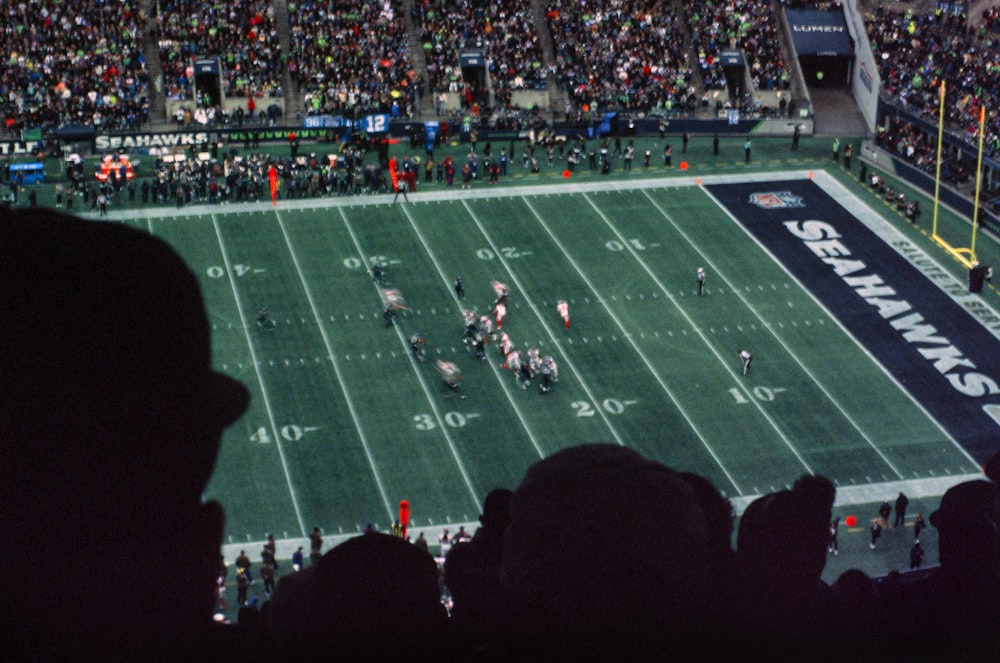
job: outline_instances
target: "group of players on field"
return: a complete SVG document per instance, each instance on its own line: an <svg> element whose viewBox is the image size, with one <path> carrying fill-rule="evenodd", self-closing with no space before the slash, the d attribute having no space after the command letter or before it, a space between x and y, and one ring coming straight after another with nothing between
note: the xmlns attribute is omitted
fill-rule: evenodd
<svg viewBox="0 0 1000 663"><path fill-rule="evenodd" d="M522 389L527 389L537 377L540 393L548 393L558 381L558 366L551 355L542 356L538 349L516 350L507 332L502 329L507 314L510 290L506 284L494 280L491 284L497 296L490 307L493 317L478 314L471 308L462 311L465 329L463 342L472 348L476 358L487 361L486 346L489 342L496 343L503 360L501 368L511 370ZM373 261L369 269L370 276L379 289L383 304L383 317L387 327L394 326L398 311L411 310L399 289L389 287L384 268L378 261ZM436 359L434 367L446 389L464 399L460 389L464 377L456 364L450 360ZM425 343L420 334L414 332L407 339L415 359L421 362L426 361ZM275 326L266 307L258 312L256 320L258 327L269 330ZM570 328L569 306L565 300L558 300L556 307L566 329ZM739 354L742 365L742 374L747 376L753 356L744 349ZM464 285L461 276L457 276L453 287L459 300L465 300ZM704 296L705 274L703 268L697 268L698 296Z"/></svg>
<svg viewBox="0 0 1000 663"><path fill-rule="evenodd" d="M472 308L462 311L465 330L463 342L471 348L478 359L487 360L486 347L489 342L495 343L504 359L501 367L512 371L518 384L526 390L537 377L540 392L549 393L558 379L558 367L553 357L543 356L536 347L523 352L515 349L509 336L502 328L506 317L510 290L507 285L497 281L492 281L496 297L490 307L491 315L479 315ZM394 325L398 311L410 309L399 289L387 287L384 267L377 261L370 266L369 272L373 281L379 286L383 304L383 316L386 326ZM464 377L455 362L438 358L433 364L446 390L465 398L460 390ZM412 333L407 338L412 354L417 361L426 362L425 341L419 333ZM565 300L560 300L556 306L566 328L570 327L568 305ZM462 300L465 295L462 279L459 275L455 280L454 288L457 297Z"/></svg>

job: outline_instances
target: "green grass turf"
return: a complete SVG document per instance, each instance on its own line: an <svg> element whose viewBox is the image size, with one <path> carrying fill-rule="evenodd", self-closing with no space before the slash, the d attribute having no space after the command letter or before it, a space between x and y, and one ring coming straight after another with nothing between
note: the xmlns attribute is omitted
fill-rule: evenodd
<svg viewBox="0 0 1000 663"><path fill-rule="evenodd" d="M708 476L730 498L747 498L784 487L806 472L820 472L844 487L972 473L976 467L834 321L697 186L652 186L636 190L498 190L396 206L381 198L330 205L331 201L221 208L187 208L174 218L129 219L174 244L200 276L212 322L217 367L244 381L255 395L249 413L226 433L208 497L221 500L227 511L226 543L257 541L267 532L293 539L318 526L328 535L357 533L369 523L386 530L402 498L410 501L414 528L474 522L484 495L494 487L514 488L527 467L541 457L575 443L601 441L624 444L667 464ZM485 313L493 297L492 279L509 283L513 294L506 329L518 348L537 347L560 363L560 382L552 393L520 389L491 345L486 363L475 359L462 341L462 307ZM374 255L387 263L387 278L411 304L395 328L384 327L378 290L364 269ZM463 370L466 401L447 395L430 363L438 357L455 361ZM416 330L427 340L428 363L412 361L405 338ZM277 324L270 332L255 328L253 315L266 305ZM741 377L737 352L745 347L756 355L751 375ZM564 329L554 305L559 298L569 299L573 327ZM696 297L695 271L701 265L709 272L706 298ZM456 274L463 276L468 299L459 304L450 286Z"/></svg>
<svg viewBox="0 0 1000 663"><path fill-rule="evenodd" d="M839 485L837 514L857 514L859 527L841 529L841 556L831 557L824 577L831 581L849 567L876 575L907 566L908 531L888 532L877 552L868 551L866 525L882 499L893 499L899 486L911 487L911 510L929 514L948 481L978 470L837 325L700 188L670 186L676 178L788 170L827 172L963 283L965 270L928 237L933 202L922 196L923 218L918 228L857 182L858 161L851 173L830 164L826 139L803 139L800 152L790 153L786 139L754 139L754 162L745 167L737 139L723 139L723 155L711 156L710 138L694 138L688 153L688 170L656 168L602 176L579 167L571 179L562 178L562 162L532 176L517 161L495 192L476 182L473 199L462 200L457 186L446 198L420 202L424 192L442 192L444 186L423 184L410 205L389 206L391 196L325 199L297 202L171 210L118 201L111 216L163 237L177 248L201 278L212 325L216 367L244 381L254 394L249 413L225 433L218 464L206 496L221 501L226 511L226 551L243 546L254 557L267 531L279 537L279 558L285 559L311 527L321 526L329 546L372 523L384 532L403 498L412 504L413 532L426 530L432 543L438 528L458 523L474 526L484 494L496 486L514 488L531 462L558 449L587 441L620 442L678 468L705 474L740 507L756 494L783 487L810 470L827 475ZM519 349L534 345L560 362L560 382L549 395L519 389L491 346L488 363L476 361L462 343L462 305L486 312L494 279L509 283L514 294L506 328ZM399 330L383 327L379 295L364 269L372 255L387 260L387 277L414 309L402 315ZM438 357L453 359L465 371L465 400L446 397L429 362ZM942 207L940 232L964 247L969 223ZM404 335L418 330L427 341L428 364L411 362ZM1000 264L995 238L981 233L976 249L984 263ZM263 333L252 322L261 306L269 306L277 328ZM752 373L743 379L735 353L744 346L756 355ZM571 300L572 328L565 331L554 308L559 297ZM695 267L708 270L707 298L696 298ZM456 302L450 284L457 273L465 280L466 302ZM620 190L637 178L662 179L638 191ZM582 193L574 184L606 182L605 191ZM990 285L982 300L997 310L997 290ZM657 139L638 139L639 148L659 153ZM53 204L50 186L38 188L40 204ZM930 527L926 563L937 561ZM565 185L556 190L529 188L535 185ZM447 148L459 159L464 145Z"/></svg>

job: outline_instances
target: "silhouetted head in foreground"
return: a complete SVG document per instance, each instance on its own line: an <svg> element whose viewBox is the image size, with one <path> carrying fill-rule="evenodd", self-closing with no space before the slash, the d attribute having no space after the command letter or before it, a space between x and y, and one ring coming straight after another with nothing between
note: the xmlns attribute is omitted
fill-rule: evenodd
<svg viewBox="0 0 1000 663"><path fill-rule="evenodd" d="M128 658L140 650L163 651L196 646L202 628L211 622L223 516L220 505L201 501L213 468L222 431L244 412L250 397L243 386L211 370L209 328L200 289L193 273L166 243L148 234L117 224L90 222L37 208L0 212L0 287L4 321L0 329L0 412L4 474L0 484L7 505L1 517L6 546L1 568L7 585L3 605L3 637L18 654L37 651L39 658Z"/></svg>
<svg viewBox="0 0 1000 663"><path fill-rule="evenodd" d="M565 449L531 466L512 499L502 569L501 592L505 607L506 641L521 649L515 652L522 659L543 659L610 660L606 657L655 656L657 651L678 653L702 644L696 633L710 592L705 563L708 526L693 489L677 472L630 449L608 444L588 444Z"/></svg>

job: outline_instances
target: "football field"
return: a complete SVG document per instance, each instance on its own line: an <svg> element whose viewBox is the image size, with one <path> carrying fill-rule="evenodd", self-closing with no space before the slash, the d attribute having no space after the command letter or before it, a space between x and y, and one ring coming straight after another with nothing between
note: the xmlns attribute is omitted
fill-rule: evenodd
<svg viewBox="0 0 1000 663"><path fill-rule="evenodd" d="M591 441L624 445L680 470L706 475L740 510L757 496L788 486L804 473L821 474L836 482L839 504L869 504L897 494L935 495L975 474L997 439L999 399L988 387L1000 374L1000 327L991 305L970 306L964 283L940 255L928 255L840 182L823 172L786 171L766 173L440 191L412 194L408 203L392 204L392 196L298 200L242 205L134 210L124 220L173 244L200 277L210 316L216 367L247 384L253 399L247 414L226 432L208 495L225 506L227 554L243 545L254 554L268 531L289 547L317 526L331 544L371 525L385 532L405 498L411 504L411 529L428 530L474 526L484 497L493 487L515 488L529 465L561 448ZM464 341L463 309L489 316L496 280L512 292L503 329L521 353L535 347L558 364L558 381L549 393L519 385L493 341L481 361ZM385 289L399 290L408 305L388 327L382 315ZM462 371L461 394L445 387L433 364L450 360ZM411 354L408 337L416 332L425 340L426 362ZM367 269L373 260L386 266L382 285L374 283ZM568 301L571 325L566 328L556 309L558 300ZM861 277L860 266L880 265L879 281ZM698 296L697 268L706 270L705 296ZM741 349L753 354L750 370L742 375ZM458 274L464 282L464 300L452 288ZM274 326L255 323L263 307ZM817 218L838 233L804 223Z"/></svg>

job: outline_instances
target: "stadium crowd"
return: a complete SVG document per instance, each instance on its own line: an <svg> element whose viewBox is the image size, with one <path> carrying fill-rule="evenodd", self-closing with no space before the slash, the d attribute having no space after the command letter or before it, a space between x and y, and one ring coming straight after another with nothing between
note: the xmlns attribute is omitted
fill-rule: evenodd
<svg viewBox="0 0 1000 663"><path fill-rule="evenodd" d="M361 0L333 3L306 0L289 4L290 50L287 65L293 80L299 84L305 113L343 115L388 113L396 117L411 117L417 98L417 75L411 65L407 32L402 19L400 1L368 2Z"/></svg>
<svg viewBox="0 0 1000 663"><path fill-rule="evenodd" d="M163 92L167 99L191 100L194 95L194 58L219 58L224 93L229 97L261 98L283 96L282 78L284 61L274 17L275 11L271 0L235 0L221 5L198 0L162 0L152 4L154 19L151 34L158 44L161 67L164 81ZM209 98L197 99L202 106L212 105Z"/></svg>
<svg viewBox="0 0 1000 663"><path fill-rule="evenodd" d="M718 56L723 48L740 48L747 58L752 88L785 91L791 84L771 0L739 0L725 5L709 2L678 3L667 0L619 0L591 3L546 0L543 4L549 35L538 35L531 0L503 3L418 0L410 6L413 26L426 63L426 72L414 69L402 1L328 3L316 0L288 3L288 25L277 25L275 5L268 0L241 0L222 6L197 0L166 0L150 4L148 21L139 0L90 0L69 5L45 0L30 3L37 11L20 11L25 2L1 0L5 52L0 79L0 107L9 133L25 127L81 123L109 129L136 128L148 120L151 91L143 50L150 38L158 45L163 83L154 93L192 102L191 119L212 124L220 113L208 94L193 100L193 58L219 57L226 98L246 98L252 113L255 100L283 96L286 71L301 93L303 114L377 112L410 118L423 94L459 93L464 111L475 116L518 112L511 100L515 90L544 89L553 80L564 86L571 114L581 109L671 112L689 110L729 87ZM884 92L918 113L936 114L936 81L948 81L948 118L972 137L980 108L1000 98L1000 66L990 54L996 50L997 8L984 8L979 29L968 27L965 18L939 10L920 15L897 13L879 3L867 18L868 32L882 73ZM467 49L484 51L489 79L465 79L458 54ZM990 113L987 144L1000 152L1000 116ZM555 60L546 63L541 43L551 35ZM279 36L289 30L290 52L282 52ZM792 2L796 6L833 7L831 2ZM57 46L49 41L54 28L62 37Z"/></svg>
<svg viewBox="0 0 1000 663"><path fill-rule="evenodd" d="M972 30L963 17L938 10L920 14L890 12L880 5L866 19L867 31L882 81L882 91L904 107L936 123L940 107L939 84L945 83L946 96L944 105L946 122L971 141L978 141L980 109L985 106L988 110L995 107L1000 98L1000 59L996 57L999 40L991 33ZM983 137L985 146L992 154L1000 154L1000 114L989 111Z"/></svg>
<svg viewBox="0 0 1000 663"><path fill-rule="evenodd" d="M790 88L790 70L784 62L778 24L774 17L774 4L769 0L739 0L726 4L707 2L685 3L685 20L691 30L693 47L696 52L705 88L713 90L728 89L719 53L725 49L742 49L751 73L751 83L755 89L786 90Z"/></svg>
<svg viewBox="0 0 1000 663"><path fill-rule="evenodd" d="M465 2L433 2L423 0L414 4L413 16L418 28L427 68L430 93L439 101L443 93L458 93L463 109L477 121L489 117L495 122L500 118L516 117L522 109L511 101L514 90L546 89L548 72L545 66L540 39L535 27L529 0L518 0L509 3ZM466 79L462 69L460 53L467 50L482 52L489 75L489 87L493 92L492 104L485 77ZM437 101L438 113L443 106Z"/></svg>
<svg viewBox="0 0 1000 663"><path fill-rule="evenodd" d="M135 129L147 121L150 101L149 79L143 49L146 18L137 0L86 0L70 3L53 0L35 0L29 9L23 0L0 0L0 8L3 57L0 66L0 110L8 135L17 136L22 128L53 129L65 123L76 123L93 126L100 130Z"/></svg>
<svg viewBox="0 0 1000 663"><path fill-rule="evenodd" d="M564 86L570 98L569 113L584 109L601 112L617 109L631 111L660 109L668 113L693 108L697 100L696 87L685 46L683 20L676 4L663 1L623 0L603 6L563 0L549 0L545 3L547 23L553 39L555 55L555 80Z"/></svg>
<svg viewBox="0 0 1000 663"><path fill-rule="evenodd" d="M429 89L436 99L440 99L443 93L459 93L462 109L477 119L483 114L489 112L489 91L477 80L466 80L461 67L460 54L463 50L476 48L481 51L485 48L481 26L485 8L480 5L474 6L463 2L442 2L438 4L426 0L414 4L413 17L417 23L428 74ZM436 102L440 113L443 107L440 102Z"/></svg>
<svg viewBox="0 0 1000 663"><path fill-rule="evenodd" d="M990 6L983 9L981 16L981 25L982 31L979 36L984 36L983 33L1000 33L1000 7L996 6Z"/></svg>

